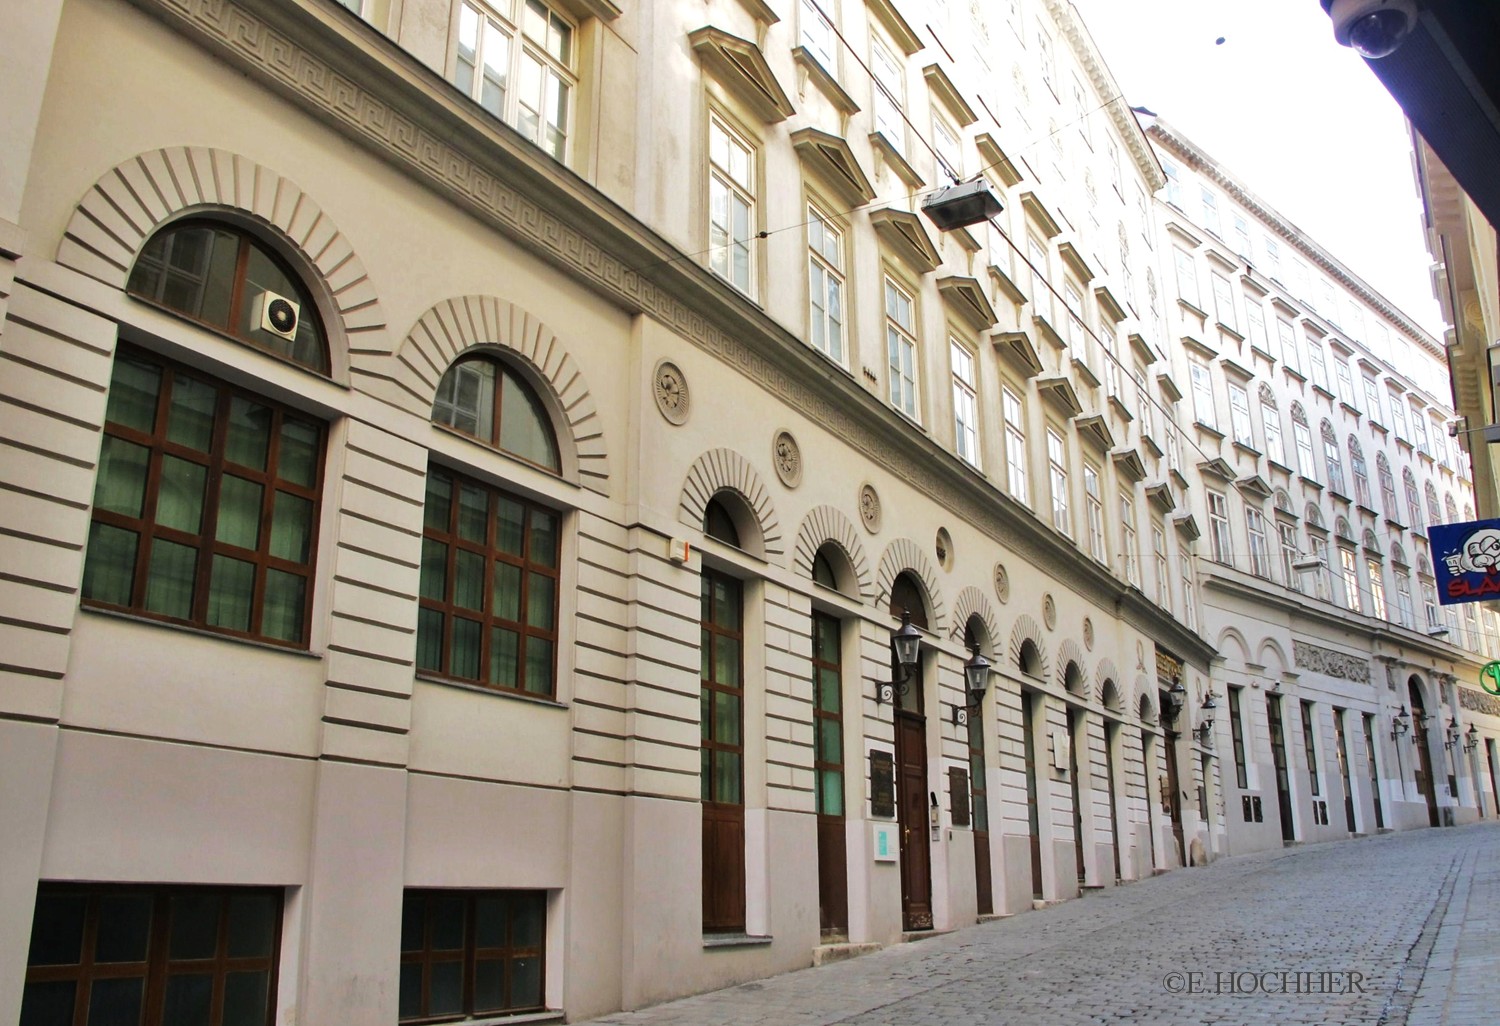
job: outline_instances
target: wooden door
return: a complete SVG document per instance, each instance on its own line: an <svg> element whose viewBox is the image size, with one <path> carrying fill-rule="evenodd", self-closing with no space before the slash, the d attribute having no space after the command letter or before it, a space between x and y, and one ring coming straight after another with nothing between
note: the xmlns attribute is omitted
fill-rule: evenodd
<svg viewBox="0 0 1500 1026"><path fill-rule="evenodd" d="M1164 736L1166 773L1167 813L1170 818L1174 843L1179 856L1179 865L1187 866L1182 818L1181 797L1176 747L1177 735L1168 731Z"/></svg>
<svg viewBox="0 0 1500 1026"><path fill-rule="evenodd" d="M1078 881L1082 886L1086 877L1083 795L1083 775L1088 764L1086 748L1086 729L1081 710L1069 709L1068 714L1071 790L1074 829L1075 857Z"/></svg>
<svg viewBox="0 0 1500 1026"><path fill-rule="evenodd" d="M1428 743L1427 720L1423 698L1416 679L1412 678L1408 683L1409 696L1411 703L1414 743L1417 753L1416 764L1414 769L1415 781L1428 806L1430 826L1437 827L1440 821L1436 800Z"/></svg>
<svg viewBox="0 0 1500 1026"><path fill-rule="evenodd" d="M1106 722L1105 727L1106 749L1105 754L1110 826L1115 879L1118 883L1122 877L1121 842L1119 830L1118 801L1116 786L1115 761L1118 752L1120 725Z"/></svg>
<svg viewBox="0 0 1500 1026"><path fill-rule="evenodd" d="M993 893L990 857L986 763L983 736L982 705L970 711L968 729L970 760L970 786L972 798L972 824L976 877L977 911L979 915L993 914Z"/></svg>
<svg viewBox="0 0 1500 1026"><path fill-rule="evenodd" d="M1268 695L1266 700L1269 731L1278 797L1278 807L1283 841L1293 841L1295 837L1285 741L1279 696Z"/></svg>
<svg viewBox="0 0 1500 1026"><path fill-rule="evenodd" d="M1336 738L1336 750L1343 787L1347 829L1352 834L1357 831L1354 801L1352 793L1352 782L1348 762L1347 746L1344 725L1345 711L1341 709L1333 709Z"/></svg>
<svg viewBox="0 0 1500 1026"><path fill-rule="evenodd" d="M813 616L813 643L815 762L820 926L823 933L830 936L846 934L848 925L848 885L845 814L841 654L841 629L838 619L816 612Z"/></svg>
<svg viewBox="0 0 1500 1026"><path fill-rule="evenodd" d="M705 567L701 578L702 596L701 643L703 647L701 690L702 909L704 933L733 933L745 930L745 841L743 787L742 594L739 582Z"/></svg>
<svg viewBox="0 0 1500 1026"><path fill-rule="evenodd" d="M1041 899L1043 895L1043 884L1036 757L1034 734L1034 696L1028 692L1022 692L1023 742L1027 798L1031 869L1034 899Z"/></svg>
<svg viewBox="0 0 1500 1026"><path fill-rule="evenodd" d="M925 717L898 709L895 715L898 823L901 833L901 884L904 930L923 930L932 928L929 822L930 801L927 780L925 733Z"/></svg>
<svg viewBox="0 0 1500 1026"><path fill-rule="evenodd" d="M1375 818L1376 829L1381 829L1385 827L1377 761L1375 752L1374 717L1370 714L1362 714L1364 736L1367 754L1368 767Z"/></svg>

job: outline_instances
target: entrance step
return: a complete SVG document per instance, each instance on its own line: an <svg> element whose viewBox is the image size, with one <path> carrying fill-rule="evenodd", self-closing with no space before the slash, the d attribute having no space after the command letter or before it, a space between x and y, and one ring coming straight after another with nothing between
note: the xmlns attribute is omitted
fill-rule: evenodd
<svg viewBox="0 0 1500 1026"><path fill-rule="evenodd" d="M813 966L819 966L846 960L881 950L883 945L876 943L845 943L824 944L813 948Z"/></svg>
<svg viewBox="0 0 1500 1026"><path fill-rule="evenodd" d="M900 936L903 943L915 942L930 939L936 937L945 935L952 932L951 930L923 930L905 932Z"/></svg>
<svg viewBox="0 0 1500 1026"><path fill-rule="evenodd" d="M977 922L981 924L1007 919L1012 917L1014 913L998 913L994 914L982 914L977 917Z"/></svg>

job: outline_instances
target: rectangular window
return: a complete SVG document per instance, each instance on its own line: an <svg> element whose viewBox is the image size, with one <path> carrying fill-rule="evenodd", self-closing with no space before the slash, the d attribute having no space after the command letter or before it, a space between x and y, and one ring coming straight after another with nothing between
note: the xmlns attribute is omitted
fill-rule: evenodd
<svg viewBox="0 0 1500 1026"><path fill-rule="evenodd" d="M82 587L84 603L305 649L311 616L311 583L316 554L324 444L324 426L283 406L132 349L120 347L112 371Z"/></svg>
<svg viewBox="0 0 1500 1026"><path fill-rule="evenodd" d="M703 829L702 923L704 933L743 932L745 925L745 854L743 772L743 593L740 581L705 567L701 575L700 661L701 665L700 712L700 770Z"/></svg>
<svg viewBox="0 0 1500 1026"><path fill-rule="evenodd" d="M1248 220L1239 211L1232 211L1232 219L1235 245L1238 255L1247 261L1253 258L1249 224Z"/></svg>
<svg viewBox="0 0 1500 1026"><path fill-rule="evenodd" d="M1307 343L1307 355L1311 381L1313 385L1332 394L1332 390L1324 355L1321 345L1310 338Z"/></svg>
<svg viewBox="0 0 1500 1026"><path fill-rule="evenodd" d="M885 304L889 383L889 400L894 407L913 419L917 419L916 379L916 346L914 306L912 296L889 276L885 280Z"/></svg>
<svg viewBox="0 0 1500 1026"><path fill-rule="evenodd" d="M949 340L952 364L956 449L959 456L972 466L979 466L976 389L973 354L956 340Z"/></svg>
<svg viewBox="0 0 1500 1026"><path fill-rule="evenodd" d="M1352 549L1340 547L1341 574L1345 592L1346 604L1351 611L1358 612L1363 612L1355 553Z"/></svg>
<svg viewBox="0 0 1500 1026"><path fill-rule="evenodd" d="M1104 526L1103 506L1099 471L1087 463L1082 471L1085 491L1089 553L1101 563L1107 563Z"/></svg>
<svg viewBox="0 0 1500 1026"><path fill-rule="evenodd" d="M1246 333L1251 346L1266 354L1271 352L1264 316L1264 312L1258 300L1245 296L1246 324Z"/></svg>
<svg viewBox="0 0 1500 1026"><path fill-rule="evenodd" d="M1421 581L1421 586L1424 602L1425 620L1429 631L1434 630L1441 626L1435 582L1430 578L1423 577Z"/></svg>
<svg viewBox="0 0 1500 1026"><path fill-rule="evenodd" d="M1237 786L1242 790L1248 788L1247 762L1245 744L1245 737L1241 701L1241 687L1228 687L1228 697L1231 731Z"/></svg>
<svg viewBox="0 0 1500 1026"><path fill-rule="evenodd" d="M752 286L752 238L755 231L754 151L748 143L716 116L711 116L709 133L709 261L711 270L743 292L750 293Z"/></svg>
<svg viewBox="0 0 1500 1026"><path fill-rule="evenodd" d="M1264 238L1264 247L1268 273L1270 277L1279 281L1281 279L1282 271L1279 243L1267 234Z"/></svg>
<svg viewBox="0 0 1500 1026"><path fill-rule="evenodd" d="M1249 398L1247 388L1237 382L1229 381L1227 387L1231 417L1231 428L1234 441L1254 449L1254 440L1249 405Z"/></svg>
<svg viewBox="0 0 1500 1026"><path fill-rule="evenodd" d="M1283 466L1287 465L1287 460L1278 409L1263 395L1260 406L1265 452L1269 460Z"/></svg>
<svg viewBox="0 0 1500 1026"><path fill-rule="evenodd" d="M935 115L932 122L933 132L933 144L940 162L939 180L946 176L941 172L944 166L954 180L962 179L964 163L962 157L962 150L957 131L948 124L944 118Z"/></svg>
<svg viewBox="0 0 1500 1026"><path fill-rule="evenodd" d="M1041 78L1056 98L1058 92L1055 82L1052 43L1052 39L1044 24L1038 21L1036 34L1039 66Z"/></svg>
<svg viewBox="0 0 1500 1026"><path fill-rule="evenodd" d="M1365 374L1363 378L1363 382L1366 408L1364 412L1372 421L1383 422L1383 415L1380 400L1380 392L1375 375Z"/></svg>
<svg viewBox="0 0 1500 1026"><path fill-rule="evenodd" d="M1173 609L1173 605L1169 582L1168 561L1165 533L1159 525L1153 524L1152 535L1155 570L1156 599L1159 605L1170 614Z"/></svg>
<svg viewBox="0 0 1500 1026"><path fill-rule="evenodd" d="M1216 272L1212 272L1211 277L1215 309L1214 314L1219 323L1238 331L1238 321L1233 298L1233 290L1228 280L1222 275Z"/></svg>
<svg viewBox="0 0 1500 1026"><path fill-rule="evenodd" d="M1347 361L1341 358L1335 358L1333 362L1337 381L1339 400L1351 406L1357 406L1357 400L1354 390L1351 371Z"/></svg>
<svg viewBox="0 0 1500 1026"><path fill-rule="evenodd" d="M275 1017L282 903L281 890L266 888L155 887L52 884L43 882L37 889L19 1023L23 1025L123 1023L166 1026L189 1022L209 1026L270 1026Z"/></svg>
<svg viewBox="0 0 1500 1026"><path fill-rule="evenodd" d="M842 818L845 814L844 795L844 754L841 682L842 664L839 620L825 614L813 612L813 654L815 735L814 740L814 768L816 780L816 809L819 816Z"/></svg>
<svg viewBox="0 0 1500 1026"><path fill-rule="evenodd" d="M1222 230L1216 194L1206 186L1200 186L1200 191L1202 207L1203 227L1217 236L1222 236Z"/></svg>
<svg viewBox="0 0 1500 1026"><path fill-rule="evenodd" d="M1301 575L1292 565L1298 558L1295 525L1278 521L1277 526L1283 573L1283 578L1289 587L1298 592L1302 591Z"/></svg>
<svg viewBox="0 0 1500 1026"><path fill-rule="evenodd" d="M836 57L837 41L833 26L824 16L819 5L811 0L801 0L799 17L800 37L801 44L814 59L827 71L836 77L837 69Z"/></svg>
<svg viewBox="0 0 1500 1026"><path fill-rule="evenodd" d="M1303 700L1300 704L1306 762L1309 778L1310 793L1315 797L1321 794L1316 748L1313 704Z"/></svg>
<svg viewBox="0 0 1500 1026"><path fill-rule="evenodd" d="M1267 579L1271 577L1269 552L1265 529L1264 517L1258 510L1247 508L1246 513L1247 536L1248 536L1251 572L1256 576Z"/></svg>
<svg viewBox="0 0 1500 1026"><path fill-rule="evenodd" d="M1397 438L1408 441L1412 439L1409 428L1407 418L1405 397L1392 391L1389 395L1389 408L1393 427Z"/></svg>
<svg viewBox="0 0 1500 1026"><path fill-rule="evenodd" d="M1331 491L1343 496L1348 496L1343 473L1341 453L1337 442L1330 438L1323 438L1325 468L1328 476L1327 484Z"/></svg>
<svg viewBox="0 0 1500 1026"><path fill-rule="evenodd" d="M1180 578L1183 600L1183 620L1188 629L1194 631L1198 629L1195 592L1193 580L1192 567L1187 557L1184 553L1179 560Z"/></svg>
<svg viewBox="0 0 1500 1026"><path fill-rule="evenodd" d="M1007 387L1002 387L1002 404L1005 427L1005 443L1009 492L1012 497L1023 505L1029 506L1028 480L1024 413L1020 398Z"/></svg>
<svg viewBox="0 0 1500 1026"><path fill-rule="evenodd" d="M1202 360L1194 359L1189 361L1190 386L1193 398L1195 421L1217 430L1217 422L1209 367Z"/></svg>
<svg viewBox="0 0 1500 1026"><path fill-rule="evenodd" d="M1311 479L1316 479L1316 467L1310 429L1305 423L1300 423L1294 420L1293 425L1294 440L1298 454L1298 465L1297 469L1302 475Z"/></svg>
<svg viewBox="0 0 1500 1026"><path fill-rule="evenodd" d="M1122 496L1120 501L1121 517L1121 552L1124 574L1128 584L1140 587L1140 576L1138 563L1139 555L1137 548L1137 531L1135 522L1133 498Z"/></svg>
<svg viewBox="0 0 1500 1026"><path fill-rule="evenodd" d="M1207 503L1211 558L1221 564L1232 565L1232 543L1230 531L1226 496L1222 493L1210 491L1206 493Z"/></svg>
<svg viewBox="0 0 1500 1026"><path fill-rule="evenodd" d="M1177 247L1174 251L1174 263L1178 295L1181 300L1196 308L1201 308L1196 265L1193 255Z"/></svg>
<svg viewBox="0 0 1500 1026"><path fill-rule="evenodd" d="M1371 614L1380 619L1389 619L1386 602L1381 563L1373 559L1366 559L1366 567L1370 582L1371 602Z"/></svg>
<svg viewBox="0 0 1500 1026"><path fill-rule="evenodd" d="M1174 163L1167 160L1162 160L1162 167L1166 180L1166 201L1179 209L1183 209L1183 193L1179 167Z"/></svg>
<svg viewBox="0 0 1500 1026"><path fill-rule="evenodd" d="M485 6L461 3L455 52L454 83L464 93L559 161L565 160L572 93L577 81L573 66L573 25L540 0L524 0L519 27L510 17L510 3Z"/></svg>
<svg viewBox="0 0 1500 1026"><path fill-rule="evenodd" d="M1031 292L1030 296L1033 316L1051 317L1052 303L1045 276L1047 269L1047 252L1045 246L1033 235L1028 234L1028 259L1030 265Z"/></svg>
<svg viewBox="0 0 1500 1026"><path fill-rule="evenodd" d="M874 119L875 127L898 152L904 154L907 147L906 123L903 113L905 94L904 72L901 64L882 39L871 35L871 70L873 74Z"/></svg>
<svg viewBox="0 0 1500 1026"><path fill-rule="evenodd" d="M1413 433L1413 441L1417 450L1421 453L1431 455L1431 450L1427 430L1427 418L1423 409L1412 403L1411 408L1411 422Z"/></svg>
<svg viewBox="0 0 1500 1026"><path fill-rule="evenodd" d="M540 1011L545 1008L544 975L546 896L545 891L412 889L403 892L399 996L399 1022L423 1021Z"/></svg>
<svg viewBox="0 0 1500 1026"><path fill-rule="evenodd" d="M1087 337L1085 327L1082 295L1079 287L1069 280L1063 282L1063 294L1067 315L1061 328L1061 332L1068 346L1075 356L1081 356L1086 348Z"/></svg>
<svg viewBox="0 0 1500 1026"><path fill-rule="evenodd" d="M559 590L559 515L517 496L435 467L429 467L424 511L417 646L417 669L500 689L550 697L554 696Z"/></svg>
<svg viewBox="0 0 1500 1026"><path fill-rule="evenodd" d="M842 272L842 232L816 208L809 206L808 212L809 274L809 316L810 338L814 346L840 365L844 363L844 282Z"/></svg>
<svg viewBox="0 0 1500 1026"><path fill-rule="evenodd" d="M1048 457L1053 526L1066 536L1072 537L1072 529L1068 495L1068 476L1067 461L1064 438L1049 427L1046 432L1046 444Z"/></svg>
<svg viewBox="0 0 1500 1026"><path fill-rule="evenodd" d="M1402 626L1410 628L1415 626L1413 616L1413 608L1410 579L1409 574L1403 571L1397 571L1396 576L1397 605L1398 621Z"/></svg>
<svg viewBox="0 0 1500 1026"><path fill-rule="evenodd" d="M1332 601L1332 572L1329 560L1329 550L1326 538L1317 536L1309 530L1309 544L1314 558L1318 561L1319 565L1314 577L1314 595L1322 600Z"/></svg>

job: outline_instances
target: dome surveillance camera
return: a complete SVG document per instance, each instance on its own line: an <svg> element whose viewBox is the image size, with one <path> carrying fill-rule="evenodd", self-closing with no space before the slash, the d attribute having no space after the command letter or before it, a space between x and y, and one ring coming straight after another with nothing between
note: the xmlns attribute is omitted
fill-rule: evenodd
<svg viewBox="0 0 1500 1026"><path fill-rule="evenodd" d="M1395 51L1414 27L1418 17L1415 0L1330 0L1325 0L1324 5L1333 23L1335 37L1338 43L1350 47L1367 59L1376 59L1384 57Z"/></svg>

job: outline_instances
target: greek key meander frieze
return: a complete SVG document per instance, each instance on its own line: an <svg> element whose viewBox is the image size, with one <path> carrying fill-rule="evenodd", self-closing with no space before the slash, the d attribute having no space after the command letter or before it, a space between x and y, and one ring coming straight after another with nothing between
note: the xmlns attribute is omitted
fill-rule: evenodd
<svg viewBox="0 0 1500 1026"><path fill-rule="evenodd" d="M633 267L471 158L273 27L255 13L226 0L135 0L140 6L157 8L218 48L226 50L315 109L335 119L480 212L506 233L616 300L623 308L646 313L736 370L944 508L957 511L993 539L1041 564L1053 563L1059 555L1039 532L1029 536L1014 517L999 516L991 502L980 500L939 471L925 454L893 445L884 432L850 411L847 399L817 391L791 369L715 325L668 289L642 277ZM1107 579L1081 578L1076 585L1080 593L1110 603L1116 596Z"/></svg>
<svg viewBox="0 0 1500 1026"><path fill-rule="evenodd" d="M1294 641L1294 662L1297 667L1330 676L1357 682L1367 683L1371 681L1371 672L1368 660L1324 648L1300 641Z"/></svg>
<svg viewBox="0 0 1500 1026"><path fill-rule="evenodd" d="M1500 717L1500 699L1484 693L1461 687L1458 691L1459 704L1463 709Z"/></svg>

